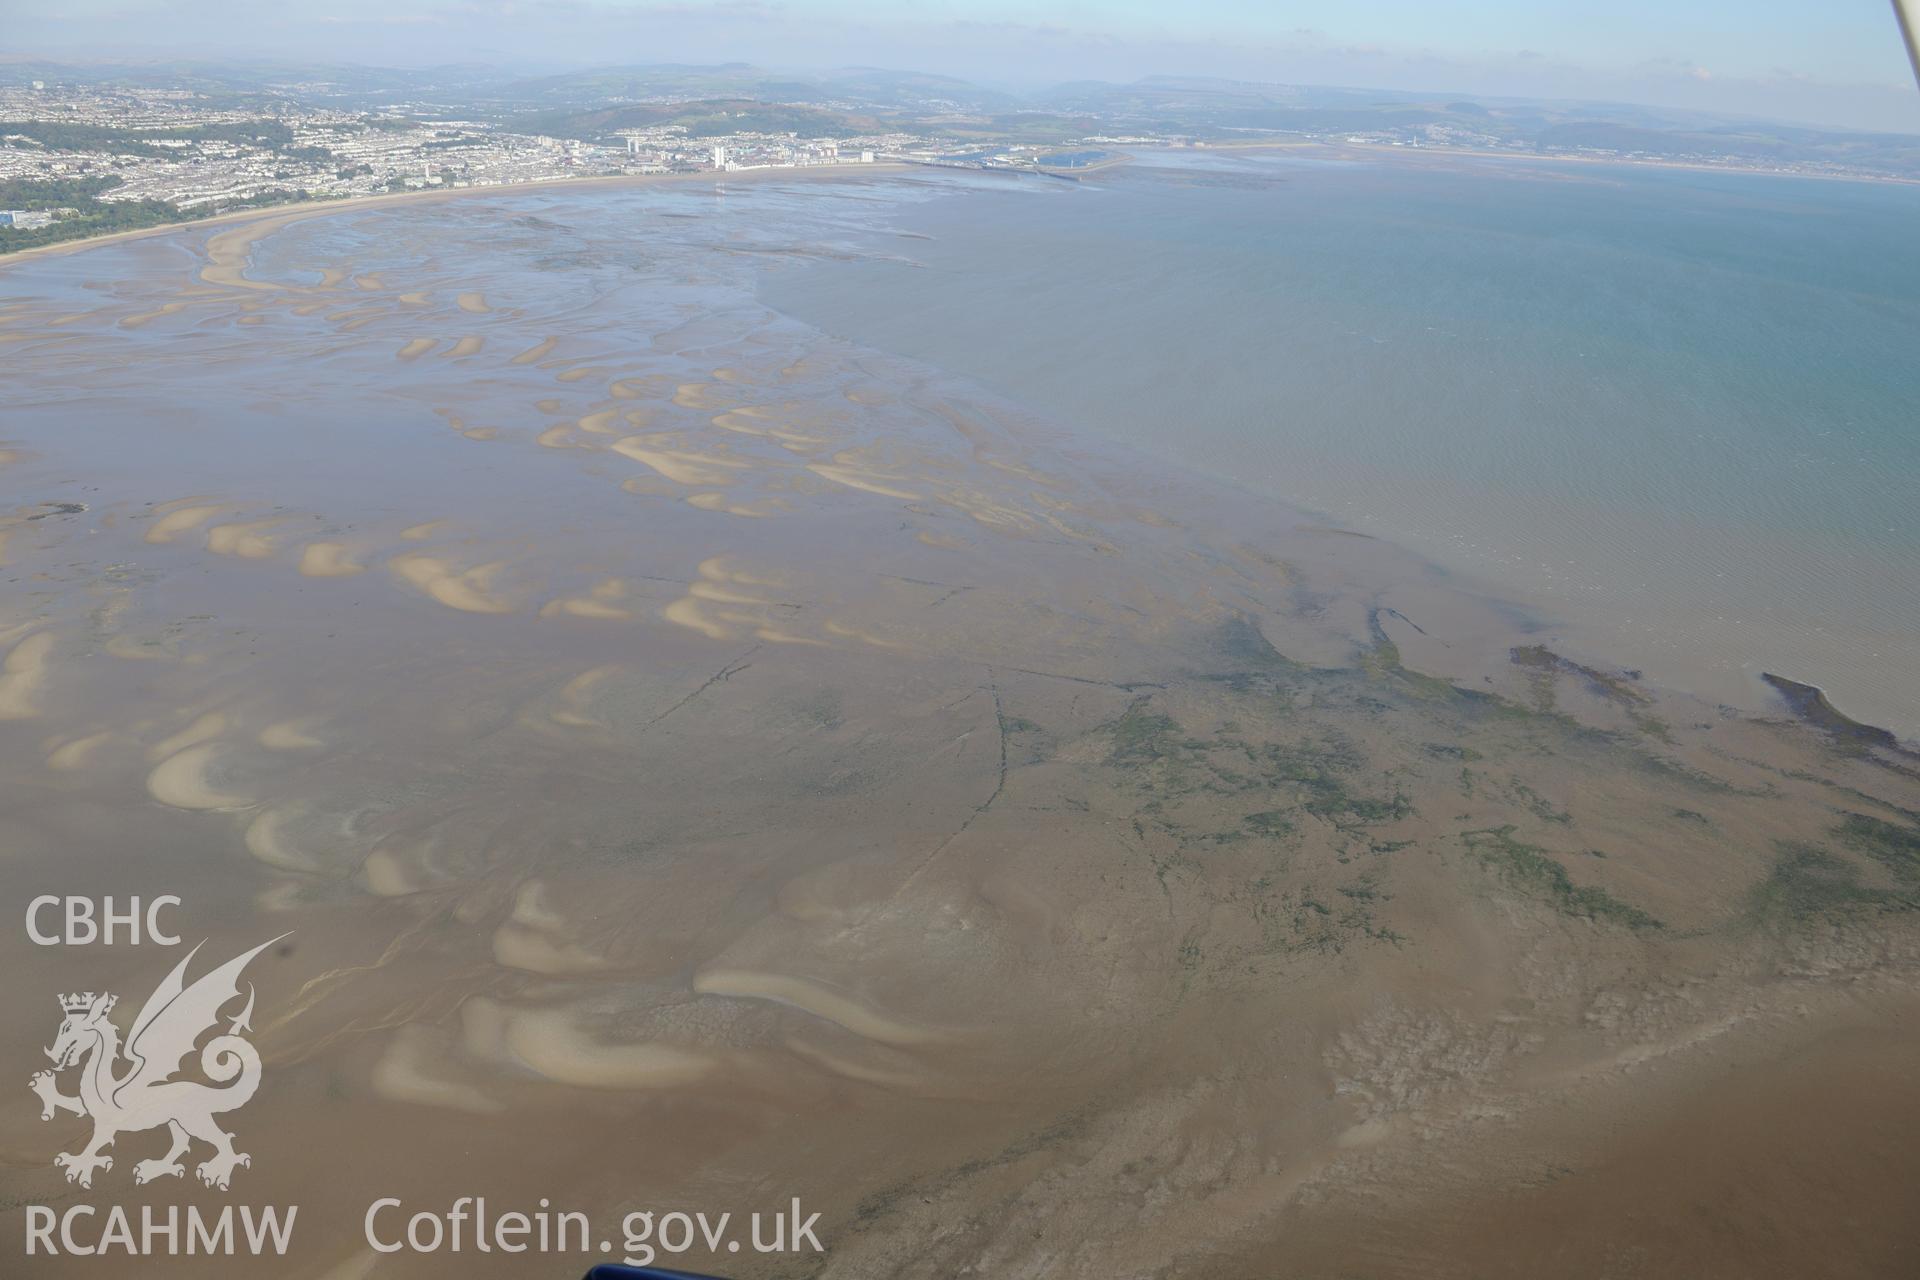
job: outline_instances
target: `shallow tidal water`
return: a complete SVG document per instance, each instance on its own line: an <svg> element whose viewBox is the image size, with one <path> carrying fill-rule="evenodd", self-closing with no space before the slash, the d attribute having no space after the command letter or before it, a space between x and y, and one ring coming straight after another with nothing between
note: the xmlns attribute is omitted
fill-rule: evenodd
<svg viewBox="0 0 1920 1280"><path fill-rule="evenodd" d="M225 1191L131 1172L166 1140L129 1132L84 1189L54 1163L90 1130L31 1094L68 991L117 992L120 1030L181 953L166 948L45 948L0 931L0 1081L0 1253L19 1259L28 1205L298 1204L299 1228L278 1276L530 1275L526 1257L375 1252L361 1226L376 1196L442 1212L459 1196L584 1211L610 1243L633 1211L819 1211L824 1253L782 1257L697 1249L655 1261L730 1275L1652 1275L1683 1254L1697 1275L1887 1274L1920 1248L1901 1199L1915 1166L1920 776L1910 753L1774 715L1754 716L1553 647L1537 614L1392 544L1158 461L933 364L832 337L764 300L785 279L921 256L914 220L978 197L943 179L864 177L592 186L279 213L0 266L0 358L7 363L0 645L0 871L14 918L34 895L180 895L173 923L209 964L286 934L250 968L261 1091L224 1121L251 1159ZM143 1275L259 1275L247 1259L160 1258ZM97 1258L34 1258L29 1275L91 1274ZM574 1274L593 1258L570 1252L537 1273Z"/></svg>
<svg viewBox="0 0 1920 1280"><path fill-rule="evenodd" d="M1920 735L1920 435L1911 424L1920 393L1920 257L1913 240L1920 188L1623 166L1351 152L1332 162L1299 153L1161 151L1079 184L1022 183L919 206L903 216L913 264L878 259L771 276L761 296L825 330L971 376L1096 433L1395 541L1540 609L1565 644L1744 708L1767 705L1764 671L1823 686L1843 708Z"/></svg>

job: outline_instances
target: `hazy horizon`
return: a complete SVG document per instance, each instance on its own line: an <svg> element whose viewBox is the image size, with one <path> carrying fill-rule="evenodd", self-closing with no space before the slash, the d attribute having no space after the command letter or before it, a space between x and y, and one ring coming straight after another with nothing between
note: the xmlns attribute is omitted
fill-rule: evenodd
<svg viewBox="0 0 1920 1280"><path fill-rule="evenodd" d="M825 79L860 72L947 79L973 88L1032 98L1074 84L1206 83L1327 93L1375 93L1413 99L1453 98L1490 103L1521 103L1563 107L1630 108L1712 118L1844 132L1882 133L1897 136L1920 136L1920 115L1907 127L1826 123L1784 115L1761 107L1747 110L1713 107L1679 107L1641 100L1549 93L1524 95L1469 91L1444 86L1400 87L1326 81L1283 80L1152 70L1130 78L1001 81L909 66L853 62L805 64L740 60L632 62L616 61L553 62L502 55L413 64L345 59L307 59L266 53L200 57L157 51L146 53L43 55L0 51L0 66L43 63L89 73L112 67L161 69L186 65L271 72L277 69L335 70L368 73L422 74L440 70L467 69L497 72L504 78L531 80L611 72L749 70L761 73Z"/></svg>
<svg viewBox="0 0 1920 1280"><path fill-rule="evenodd" d="M308 62L408 69L476 62L534 74L626 65L747 63L800 70L869 66L928 72L1017 92L1080 79L1126 82L1157 75L1469 96L1616 102L1845 128L1920 133L1920 103L1889 6L1863 3L1841 9L1791 1L1751 5L1716 0L1679 12L1638 0L1605 13L1540 12L1507 2L1456 14L1395 2L1350 14L1312 5L1246 6L1214 0L1182 6L1176 21L1135 0L1012 7L984 0L918 5L908 14L863 0L647 4L604 0L393 0L379 5L343 0L296 12L226 3L191 5L152 0L76 0L57 14L6 4L9 34L0 56L62 62L200 59Z"/></svg>

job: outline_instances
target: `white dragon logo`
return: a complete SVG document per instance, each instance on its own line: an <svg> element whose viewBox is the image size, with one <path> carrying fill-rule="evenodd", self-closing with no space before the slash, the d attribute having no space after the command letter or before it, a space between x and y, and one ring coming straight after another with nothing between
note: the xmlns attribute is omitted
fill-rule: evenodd
<svg viewBox="0 0 1920 1280"><path fill-rule="evenodd" d="M59 997L65 1017L52 1047L46 1050L55 1068L35 1073L29 1085L42 1101L42 1121L63 1110L93 1118L95 1129L83 1150L54 1156L69 1182L90 1188L94 1170L112 1170L112 1158L104 1153L118 1134L168 1126L172 1146L163 1158L138 1161L134 1171L136 1184L185 1173L181 1160L195 1138L214 1147L214 1155L196 1168L204 1184L226 1191L235 1168L252 1163L212 1117L238 1109L253 1097L259 1082L262 1064L256 1049L239 1034L249 1030L255 997L249 983L246 1007L231 1022L227 1033L213 1036L199 1052L200 1069L222 1088L175 1076L203 1033L217 1025L221 1008L239 995L238 975L258 953L282 939L275 937L185 986L184 973L200 946L196 946L157 987L133 1021L123 1052L117 1028L107 1018L118 997L90 992ZM77 1097L59 1093L54 1076L82 1063ZM114 1071L122 1055L131 1064L123 1074Z"/></svg>

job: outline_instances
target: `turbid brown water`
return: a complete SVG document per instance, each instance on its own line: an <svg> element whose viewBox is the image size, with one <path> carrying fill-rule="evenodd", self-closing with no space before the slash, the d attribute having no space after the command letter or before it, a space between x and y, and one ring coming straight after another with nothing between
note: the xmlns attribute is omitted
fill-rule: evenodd
<svg viewBox="0 0 1920 1280"><path fill-rule="evenodd" d="M823 1254L685 1253L658 1261L749 1276L1884 1275L1911 1268L1915 980L1920 784L1900 754L1781 718L1753 719L1538 649L1526 618L1389 547L1113 454L937 372L832 341L753 302L752 273L789 256L842 254L898 189L848 182L535 194L263 220L20 264L0 274L8 383L0 805L6 837L0 1075L19 1084L0 1112L0 1250L20 1262L29 1205L299 1205L283 1276L572 1275L589 1255L376 1254L361 1225L378 1197L439 1213L464 1195L505 1210L580 1209L616 1248L628 1212L817 1210ZM89 1131L28 1092L69 991L117 991L124 1025L179 950L35 947L16 922L37 895L180 895L174 925L213 962L290 931L252 966L261 1092L225 1121L253 1160L223 1193L186 1178L132 1184L164 1137L129 1134L84 1191L53 1164ZM160 1258L142 1275L263 1275L244 1259ZM93 1273L100 1261L62 1255L24 1260L30 1276Z"/></svg>

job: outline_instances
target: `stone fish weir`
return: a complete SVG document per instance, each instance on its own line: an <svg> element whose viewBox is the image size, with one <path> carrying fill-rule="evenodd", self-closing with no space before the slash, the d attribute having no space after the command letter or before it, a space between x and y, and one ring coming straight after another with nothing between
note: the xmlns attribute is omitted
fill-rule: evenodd
<svg viewBox="0 0 1920 1280"><path fill-rule="evenodd" d="M0 685L0 818L15 892L172 893L217 955L292 931L250 969L262 1074L232 1195L301 1208L286 1276L529 1275L523 1257L372 1252L359 1231L369 1200L575 1207L598 1224L637 1208L820 1210L824 1252L801 1259L685 1253L687 1269L763 1275L1596 1275L1645 1246L1644 1274L1874 1274L1917 1247L1901 1189L1918 1173L1920 782L1897 745L1736 714L1542 648L1526 620L1390 547L1099 448L961 381L828 338L755 302L754 274L841 247L924 189L905 180L781 181L524 193L271 217L13 264L0 271L0 335L8 370ZM151 981L151 954L39 950L6 931L5 1041L23 1067L45 1041L48 992ZM43 1123L26 1089L0 1115L5 1204L58 1203L69 1118ZM244 1259L153 1259L151 1275L252 1275ZM35 1277L84 1273L90 1259L34 1259ZM162 1184L116 1190L127 1206L170 1202Z"/></svg>

